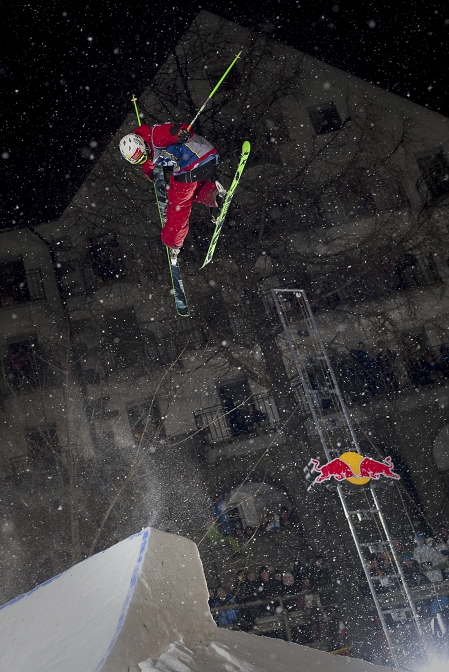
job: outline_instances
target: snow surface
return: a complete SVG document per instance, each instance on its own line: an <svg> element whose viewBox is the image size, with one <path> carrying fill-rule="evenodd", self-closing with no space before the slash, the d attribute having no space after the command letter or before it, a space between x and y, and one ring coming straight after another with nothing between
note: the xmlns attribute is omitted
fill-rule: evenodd
<svg viewBox="0 0 449 672"><path fill-rule="evenodd" d="M377 666L361 660L329 654L312 648L270 638L218 628L208 646L201 645L192 650L181 642L173 643L167 652L163 654L155 661L148 660L138 664L141 672L316 672L386 672L387 668Z"/></svg>
<svg viewBox="0 0 449 672"><path fill-rule="evenodd" d="M335 656L313 649L281 641L217 628L208 609L208 592L196 545L184 538L148 528L141 532L90 558L0 608L0 672L292 672L307 672L318 669L322 672L379 672L384 669L359 660Z"/></svg>

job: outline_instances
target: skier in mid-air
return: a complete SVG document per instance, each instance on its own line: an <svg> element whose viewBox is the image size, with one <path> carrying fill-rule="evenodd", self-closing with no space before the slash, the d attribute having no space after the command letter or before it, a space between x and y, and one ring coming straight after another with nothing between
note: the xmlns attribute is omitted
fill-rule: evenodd
<svg viewBox="0 0 449 672"><path fill-rule="evenodd" d="M145 176L151 181L155 166L172 166L173 170L167 190L168 204L166 215L166 222L161 232L162 243L169 248L171 261L175 263L189 228L189 219L193 202L202 203L210 208L211 221L215 222L227 191L214 177L219 156L215 148L204 138L190 130L186 123L166 123L153 126L143 124L121 139L119 146L122 156L132 164L141 164Z"/></svg>

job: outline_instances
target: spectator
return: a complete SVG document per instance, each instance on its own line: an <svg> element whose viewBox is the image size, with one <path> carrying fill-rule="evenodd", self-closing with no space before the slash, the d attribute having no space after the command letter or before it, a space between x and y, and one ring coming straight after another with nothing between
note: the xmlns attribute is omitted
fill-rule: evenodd
<svg viewBox="0 0 449 672"><path fill-rule="evenodd" d="M385 571L382 566L383 562L379 562L378 554L372 553L369 558L369 561L367 566L369 574L373 581L374 587L378 593L386 593L394 588L394 584L392 580ZM362 591L364 594L368 594L367 586L363 586Z"/></svg>
<svg viewBox="0 0 449 672"><path fill-rule="evenodd" d="M424 574L428 580L432 583L439 583L443 581L443 577L441 569L434 567L430 561L426 562L423 562L421 566Z"/></svg>
<svg viewBox="0 0 449 672"><path fill-rule="evenodd" d="M248 542L253 537L255 532L253 527L247 526L244 531L244 540L245 538Z"/></svg>
<svg viewBox="0 0 449 672"><path fill-rule="evenodd" d="M289 513L288 509L286 506L282 506L281 509L280 519L280 523L281 527L291 526L292 522Z"/></svg>
<svg viewBox="0 0 449 672"><path fill-rule="evenodd" d="M413 558L421 567L423 563L430 563L431 566L438 566L441 562L441 556L439 552L434 548L426 544L424 535L421 533L417 533L415 536L416 547L413 554Z"/></svg>
<svg viewBox="0 0 449 672"><path fill-rule="evenodd" d="M244 532L241 521L235 521L234 524L234 537L239 541L243 540L244 538Z"/></svg>
<svg viewBox="0 0 449 672"><path fill-rule="evenodd" d="M339 649L346 644L346 626L341 616L336 607L331 606L327 610L324 618L325 626L325 631L329 646L329 651L331 652Z"/></svg>
<svg viewBox="0 0 449 672"><path fill-rule="evenodd" d="M391 560L391 556L387 548L384 546L382 550L377 554L378 565L384 575L389 575L394 573L394 569Z"/></svg>
<svg viewBox="0 0 449 672"><path fill-rule="evenodd" d="M260 428L266 419L267 415L258 409L256 407L254 403L250 402L247 406L247 409L244 415L245 420L247 429L249 432L254 431L256 425Z"/></svg>
<svg viewBox="0 0 449 672"><path fill-rule="evenodd" d="M234 609L227 609L219 612L215 615L219 628L230 624L237 623L238 619L238 610ZM218 587L216 593L216 598L211 607L217 607L224 606L228 604L235 604L235 601L232 595L226 593L226 590L222 587Z"/></svg>
<svg viewBox="0 0 449 672"><path fill-rule="evenodd" d="M259 591L258 589L259 585L256 576L254 572L249 572L246 574L246 578L243 585L243 602L255 601L259 599Z"/></svg>
<svg viewBox="0 0 449 672"><path fill-rule="evenodd" d="M303 577L306 577L311 578L313 575L315 567L315 557L311 556L312 557L307 558L307 562L305 567L304 568L303 573Z"/></svg>
<svg viewBox="0 0 449 672"><path fill-rule="evenodd" d="M300 565L299 561L290 561L289 564L290 573L291 573L294 579L294 581L298 583L298 582L302 584L303 575L303 571L301 566Z"/></svg>
<svg viewBox="0 0 449 672"><path fill-rule="evenodd" d="M403 558L401 562L402 568L403 573L407 584L411 587L416 587L429 582L428 578L421 572L421 569L417 562L412 558Z"/></svg>
<svg viewBox="0 0 449 672"><path fill-rule="evenodd" d="M257 583L257 587L258 595L257 599L266 599L271 597L270 589L271 589L270 573L267 566L262 566L259 570L259 574Z"/></svg>
<svg viewBox="0 0 449 672"><path fill-rule="evenodd" d="M234 403L231 397L225 396L222 403L226 414L226 419L230 428L232 436L238 436L247 433L248 431L244 415L240 409L235 407Z"/></svg>
<svg viewBox="0 0 449 672"><path fill-rule="evenodd" d="M441 556L445 559L448 564L443 569L443 579L449 579L449 534L447 528L444 526L440 526L439 529L437 538L436 549L440 552Z"/></svg>
<svg viewBox="0 0 449 672"><path fill-rule="evenodd" d="M214 603L216 598L215 594L215 590L211 588L209 588L208 591L209 599L208 597L208 602L209 608L212 608L213 604Z"/></svg>
<svg viewBox="0 0 449 672"><path fill-rule="evenodd" d="M319 589L324 587L329 584L330 576L329 569L321 555L317 555L315 559L314 564L311 568L310 573L310 577L314 585Z"/></svg>
<svg viewBox="0 0 449 672"><path fill-rule="evenodd" d="M432 565L442 569L448 566L448 558L442 554L440 550L437 546L437 543L434 537L428 537L426 542L429 547L436 550L440 554L439 563L435 563L432 559ZM435 558L436 560L436 555Z"/></svg>
<svg viewBox="0 0 449 672"><path fill-rule="evenodd" d="M283 578L281 570L276 570L273 572L273 576L271 580L271 584L269 590L271 597L275 597L283 595L284 589Z"/></svg>
<svg viewBox="0 0 449 672"><path fill-rule="evenodd" d="M284 598L290 595L296 595L299 591L295 583L293 575L289 572L285 572L282 577L283 587L283 594ZM284 609L287 611L292 611L297 609L297 597L289 600L284 599Z"/></svg>
<svg viewBox="0 0 449 672"><path fill-rule="evenodd" d="M216 494L214 501L211 507L211 512L215 523L223 536L230 536L232 533L232 528L231 523L227 515L226 510L225 493Z"/></svg>
<svg viewBox="0 0 449 672"><path fill-rule="evenodd" d="M245 579L245 575L242 569L236 572L234 580L230 587L230 594L235 598L236 602L242 601L243 595L243 590Z"/></svg>
<svg viewBox="0 0 449 672"><path fill-rule="evenodd" d="M320 602L319 595L315 590L315 588L310 578L306 577L303 580L302 585L300 591L300 595L297 601L297 606L299 610L309 610L313 607L317 607L320 606Z"/></svg>
<svg viewBox="0 0 449 672"><path fill-rule="evenodd" d="M276 532L280 530L280 518L279 514L275 513L273 513L269 518L265 528L266 533L267 532Z"/></svg>
<svg viewBox="0 0 449 672"><path fill-rule="evenodd" d="M248 602L254 602L260 599L258 589L259 585L256 576L254 572L247 572L245 581L244 581L241 601L245 603ZM246 629L250 629L256 618L259 618L259 606L254 606L247 607L242 611L241 620L244 622Z"/></svg>

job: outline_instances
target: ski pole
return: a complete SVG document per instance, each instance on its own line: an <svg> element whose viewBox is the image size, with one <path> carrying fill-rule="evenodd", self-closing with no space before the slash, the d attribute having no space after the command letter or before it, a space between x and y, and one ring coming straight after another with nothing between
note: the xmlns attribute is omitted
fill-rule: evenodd
<svg viewBox="0 0 449 672"><path fill-rule="evenodd" d="M137 99L134 94L131 100L133 102L135 111L136 113L138 123L138 127L142 125L138 110L137 105Z"/></svg>
<svg viewBox="0 0 449 672"><path fill-rule="evenodd" d="M194 118L190 123L187 129L189 131L199 116L218 89L224 80L239 58L242 52L240 51L236 56L219 81L213 89L204 103L200 108Z"/></svg>

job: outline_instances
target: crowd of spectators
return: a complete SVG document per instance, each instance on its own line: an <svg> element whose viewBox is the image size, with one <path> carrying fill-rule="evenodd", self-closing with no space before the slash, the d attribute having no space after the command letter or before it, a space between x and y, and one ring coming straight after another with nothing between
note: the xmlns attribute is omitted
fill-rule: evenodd
<svg viewBox="0 0 449 672"><path fill-rule="evenodd" d="M385 341L379 339L376 349L370 350L364 342L359 342L357 348L350 349L347 357L339 355L335 356L334 366L339 376L341 387L355 400L361 396L373 396L390 392L397 392L405 383L418 387L449 378L449 345L442 344L437 351L431 348L424 347L418 337L412 334L404 333L397 349L391 349Z"/></svg>
<svg viewBox="0 0 449 672"><path fill-rule="evenodd" d="M209 604L219 627L234 627L245 630L250 630L271 618L273 622L273 628L270 632L271 636L285 637L278 616L284 612L288 615L298 611L298 618L290 623L292 640L303 644L326 641L331 651L345 645L345 627L335 604L338 597L334 578L323 556L317 555L309 558L303 566L293 561L283 570L266 566L261 566L258 572L238 570L230 587L221 586L210 592ZM395 555L410 588L441 583L449 579L449 532L447 527L442 525L433 538L418 532L414 538L414 547L402 547L398 540L393 540ZM373 551L367 561L367 569L376 591L381 594L389 593L400 588L394 557L389 546L386 542ZM363 570L359 583L362 594L369 596L370 590ZM215 610L225 606L231 607L227 609Z"/></svg>
<svg viewBox="0 0 449 672"><path fill-rule="evenodd" d="M433 537L427 537L421 533L416 534L414 540L415 544L414 548L402 548L398 542L394 540L395 551L407 584L412 588L429 584L437 584L449 579L449 534L446 526L440 526L437 535ZM387 593L398 589L399 587L395 565L391 552L389 552L388 545L384 545L369 556L367 568L375 589L379 593ZM369 590L363 575L361 586L362 593L368 594Z"/></svg>
<svg viewBox="0 0 449 672"><path fill-rule="evenodd" d="M262 566L257 574L251 571L245 573L242 569L236 573L233 583L227 589L222 586L210 591L209 605L212 609L232 604L232 608L213 612L215 620L220 627L233 626L246 630L252 629L256 623L260 624L267 617L279 616L283 611L287 613L300 612L303 617L298 624L291 624L292 640L302 643L315 642L325 639L332 651L344 645L345 630L343 622L337 608L322 596L331 588L331 574L327 564L321 554L308 559L306 565L302 567L298 562L290 562L288 569L283 570ZM282 629L277 629L274 625L273 636L283 637Z"/></svg>

